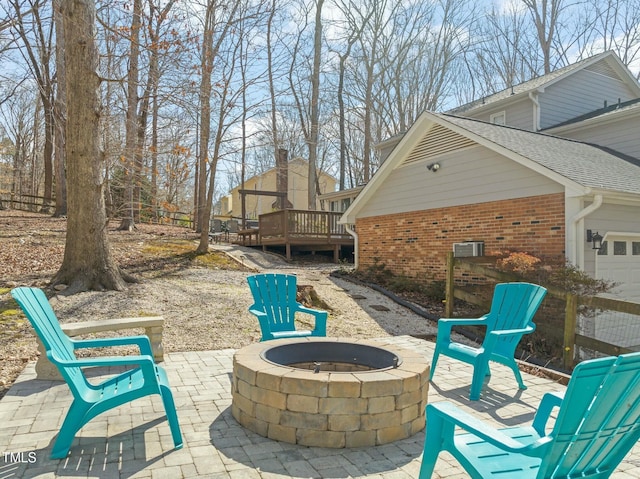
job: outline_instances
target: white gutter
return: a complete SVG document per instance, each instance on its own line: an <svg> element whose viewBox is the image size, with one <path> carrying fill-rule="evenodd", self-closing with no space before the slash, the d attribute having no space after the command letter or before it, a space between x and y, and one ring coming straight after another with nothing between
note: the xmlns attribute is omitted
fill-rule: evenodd
<svg viewBox="0 0 640 479"><path fill-rule="evenodd" d="M577 213L571 220L571 224L573 229L575 245L573 249L575 254L574 256L576 264L581 270L584 270L584 245L582 248L578 248L578 244L579 238L582 238L581 232L579 226L579 224L584 218L600 208L603 203L603 196L600 194L596 194L591 204Z"/></svg>
<svg viewBox="0 0 640 479"><path fill-rule="evenodd" d="M354 238L354 266L357 270L359 261L358 248L358 235L354 229L353 230L350 224L345 224L345 228L348 233Z"/></svg>
<svg viewBox="0 0 640 479"><path fill-rule="evenodd" d="M529 98L534 105L533 112L533 131L536 132L540 130L540 105L537 96L537 92L530 91L528 94Z"/></svg>

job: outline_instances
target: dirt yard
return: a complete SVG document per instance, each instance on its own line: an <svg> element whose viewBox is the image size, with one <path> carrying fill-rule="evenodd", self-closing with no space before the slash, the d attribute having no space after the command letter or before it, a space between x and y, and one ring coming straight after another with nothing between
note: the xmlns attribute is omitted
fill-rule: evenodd
<svg viewBox="0 0 640 479"><path fill-rule="evenodd" d="M370 288L348 282L331 274L340 265L314 262L286 262L280 257L258 251L223 245L204 256L194 256L198 235L184 228L142 224L133 232L117 231L118 222L110 223L108 232L111 249L120 267L141 280L122 291L88 292L65 296L49 289L48 284L62 262L67 221L33 213L5 210L0 212L0 398L4 395L26 364L37 357L35 338L31 327L10 297L10 289L17 286L34 286L46 289L60 322L94 320L107 318L161 315L166 319L163 340L165 352L192 350L235 349L260 340L258 321L247 311L252 302L245 277L253 271L281 271L297 273L299 285L311 285L329 310L328 335L346 337L377 337L406 334L429 336L435 334L435 323L417 315ZM440 305L433 305L431 309L437 315Z"/></svg>

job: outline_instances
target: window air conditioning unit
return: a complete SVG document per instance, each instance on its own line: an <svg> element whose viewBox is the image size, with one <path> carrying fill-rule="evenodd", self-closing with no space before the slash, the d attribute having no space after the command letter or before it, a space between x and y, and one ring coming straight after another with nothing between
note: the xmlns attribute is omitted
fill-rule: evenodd
<svg viewBox="0 0 640 479"><path fill-rule="evenodd" d="M484 242L463 242L461 243L454 243L453 246L454 257L465 257L484 256Z"/></svg>

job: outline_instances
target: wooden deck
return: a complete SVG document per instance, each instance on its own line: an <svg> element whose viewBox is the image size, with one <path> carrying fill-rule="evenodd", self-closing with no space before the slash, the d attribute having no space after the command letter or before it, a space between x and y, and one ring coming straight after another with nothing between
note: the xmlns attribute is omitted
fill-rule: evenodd
<svg viewBox="0 0 640 479"><path fill-rule="evenodd" d="M287 209L260 215L258 229L239 230L237 243L249 246L262 246L265 251L268 246L284 246L287 259L291 259L292 249L303 251L334 251L334 261L339 262L342 246L353 246L354 242L353 238L338 221L343 213L331 212Z"/></svg>

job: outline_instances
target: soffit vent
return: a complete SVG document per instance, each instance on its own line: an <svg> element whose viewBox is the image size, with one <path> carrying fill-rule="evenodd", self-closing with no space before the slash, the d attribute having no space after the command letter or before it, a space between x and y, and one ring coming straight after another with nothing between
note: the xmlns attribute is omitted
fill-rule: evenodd
<svg viewBox="0 0 640 479"><path fill-rule="evenodd" d="M619 76L611 66L605 60L601 60L592 65L585 67L585 70L591 71L599 74L604 75L617 80L620 80Z"/></svg>
<svg viewBox="0 0 640 479"><path fill-rule="evenodd" d="M432 127L414 148L400 166L405 166L416 162L430 160L443 154L466 148L475 145L474 141L467 138L440 125L437 124Z"/></svg>

